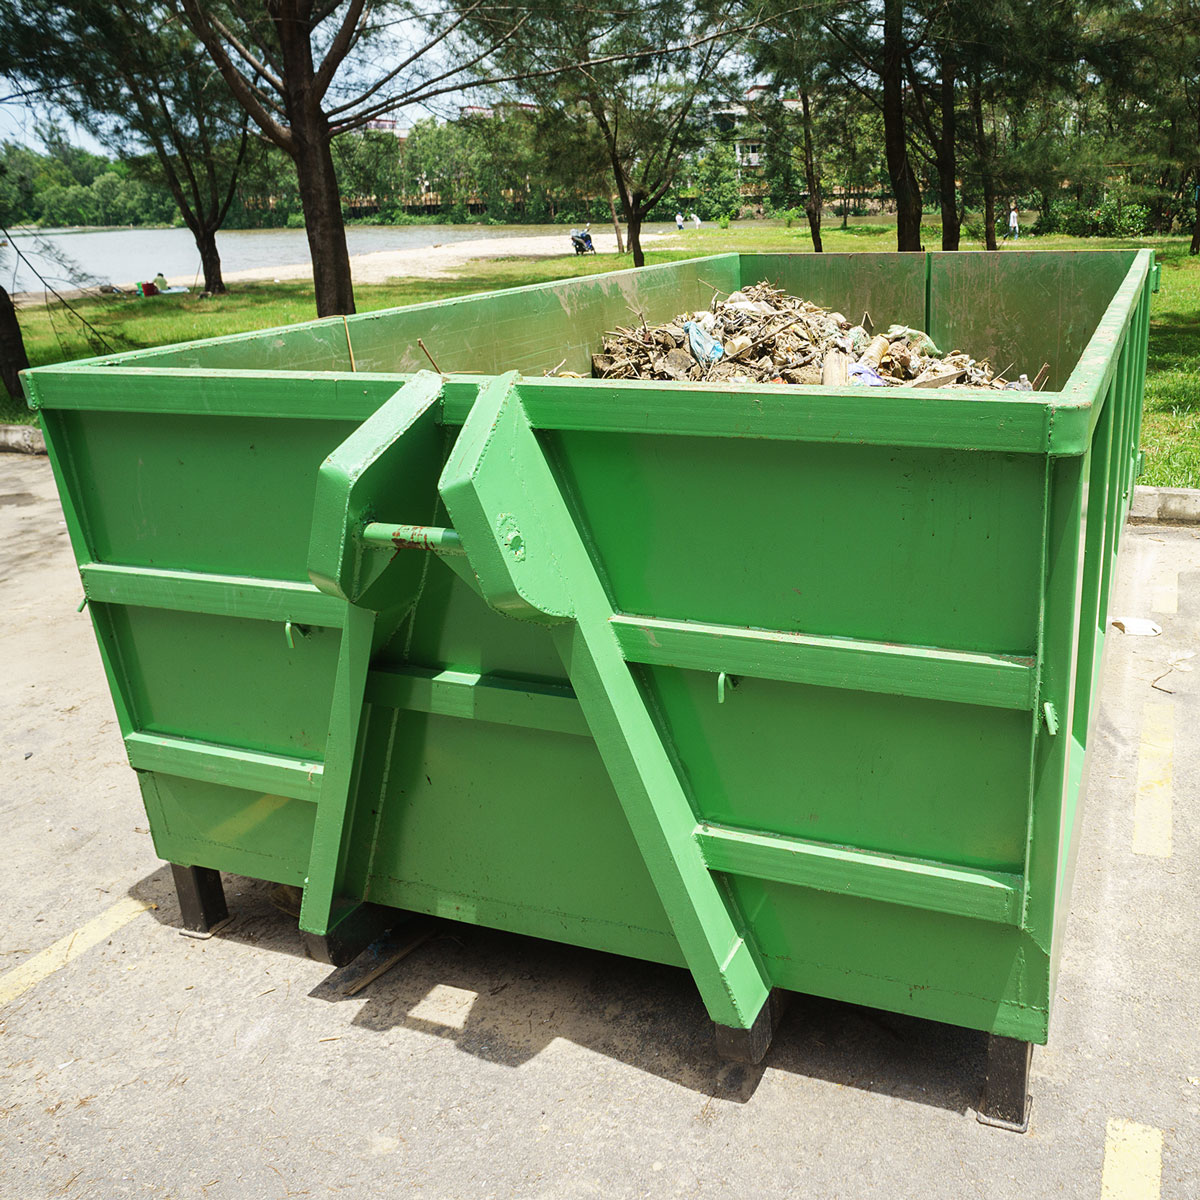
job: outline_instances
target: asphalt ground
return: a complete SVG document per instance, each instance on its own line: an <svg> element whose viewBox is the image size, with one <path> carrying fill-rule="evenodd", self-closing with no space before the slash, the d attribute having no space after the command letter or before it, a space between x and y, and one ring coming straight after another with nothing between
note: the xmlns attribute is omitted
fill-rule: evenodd
<svg viewBox="0 0 1200 1200"><path fill-rule="evenodd" d="M985 1062L983 1034L840 1003L795 997L761 1069L721 1065L713 1055L710 1027L688 976L676 970L461 925L450 925L352 999L330 982L331 969L305 958L287 900L264 883L226 876L232 923L206 941L182 936L168 870L157 860L114 716L46 459L0 454L0 1174L0 1200L131 1196L243 1200L297 1196L576 1197L1085 1198L1189 1200L1200 1196L1200 1048L1196 996L1200 981L1198 784L1200 649L1200 529L1154 525L1126 528L1112 615L1154 619L1162 636L1111 635L1093 741L1075 888L1048 1048L1034 1050L1032 1127L1023 1137L976 1123Z"/></svg>

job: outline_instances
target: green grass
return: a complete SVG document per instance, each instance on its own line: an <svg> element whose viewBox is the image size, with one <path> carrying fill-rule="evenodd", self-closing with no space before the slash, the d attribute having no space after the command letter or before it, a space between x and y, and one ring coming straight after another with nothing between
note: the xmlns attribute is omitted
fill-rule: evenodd
<svg viewBox="0 0 1200 1200"><path fill-rule="evenodd" d="M1155 249L1163 266L1161 293L1154 297L1142 437L1147 462L1142 483L1164 486L1200 488L1200 258L1189 258L1184 238L1155 238L1137 242L1095 239L1083 240L1057 236L1024 241L1022 248L1113 248L1145 244ZM106 296L75 301L73 305L113 350L128 350L295 323L316 317L310 284L303 282L235 284L228 295L206 300L195 294L140 300ZM551 259L504 258L471 264L450 278L431 280L404 278L377 285L365 284L355 287L359 312L620 269L630 264L629 257L566 255ZM713 224L673 237L663 249L648 248L647 261L652 264L729 251L809 251L807 222L800 220L787 227L777 222L740 222L724 230ZM36 366L104 353L106 346L91 342L78 320L57 304L22 308L20 318L30 362ZM857 224L843 231L833 222L822 233L828 251L892 250L895 233L884 224ZM0 397L0 421L30 421L32 413ZM926 245L937 246L940 232L933 222L923 232ZM979 248L964 239L963 249Z"/></svg>

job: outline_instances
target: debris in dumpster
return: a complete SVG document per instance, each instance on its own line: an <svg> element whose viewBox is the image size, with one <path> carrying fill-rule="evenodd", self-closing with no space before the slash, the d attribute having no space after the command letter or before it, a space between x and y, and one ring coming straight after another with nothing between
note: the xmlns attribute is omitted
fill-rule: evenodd
<svg viewBox="0 0 1200 1200"><path fill-rule="evenodd" d="M638 328L619 327L605 334L601 353L592 355L592 374L596 378L877 387L901 386L932 387L956 386L976 389L1026 391L1037 390L1049 374L1047 364L1031 384L1026 374L1011 383L987 363L959 350L943 354L928 333L902 324L891 324L885 333L873 333L874 323L865 310L862 323L854 326L843 314L829 311L762 281L725 296L715 289L710 310L683 313L663 324L648 327L643 317Z"/></svg>

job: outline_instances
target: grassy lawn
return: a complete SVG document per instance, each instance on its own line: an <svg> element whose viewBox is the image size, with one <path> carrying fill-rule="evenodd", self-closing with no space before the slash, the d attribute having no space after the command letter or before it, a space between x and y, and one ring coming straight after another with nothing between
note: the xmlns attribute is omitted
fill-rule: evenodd
<svg viewBox="0 0 1200 1200"><path fill-rule="evenodd" d="M1200 488L1200 258L1190 258L1183 238L1154 238L1138 244L1153 246L1163 264L1162 287L1153 308L1142 442L1146 455L1145 484ZM227 296L205 300L195 294L144 301L110 297L80 300L73 305L113 350L133 349L305 321L316 316L308 282L235 284ZM565 256L538 260L505 258L471 264L447 279L430 280L406 278L355 287L359 312L482 291L604 272L629 266L629 258ZM712 225L680 235L661 249L648 249L647 260L651 264L728 251L805 251L811 248L804 221L789 227L773 222L746 222L724 230ZM22 308L20 318L30 360L35 366L88 356L105 350L98 342L94 348L78 320L55 304ZM822 231L828 251L887 250L894 248L894 231L886 225L860 224L842 230L833 225ZM1130 246L1136 243L1054 237L1028 240L1021 248L1098 248ZM32 414L0 397L0 421L28 421ZM935 225L926 230L926 245L937 246L938 230ZM964 240L964 249L978 248Z"/></svg>

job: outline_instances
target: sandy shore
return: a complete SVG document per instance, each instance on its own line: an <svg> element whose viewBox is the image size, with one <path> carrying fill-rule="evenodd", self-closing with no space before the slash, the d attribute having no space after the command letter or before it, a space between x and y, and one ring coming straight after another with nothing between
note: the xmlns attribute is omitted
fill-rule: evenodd
<svg viewBox="0 0 1200 1200"><path fill-rule="evenodd" d="M502 258L529 259L569 257L571 252L569 232L565 227L561 234L520 237L487 237L406 250L380 251L350 256L351 267L355 284L382 283L394 278L452 278L459 270L473 261ZM225 282L303 280L312 278L311 263L303 262L224 272ZM617 248L615 234L593 232L593 241L598 254L613 254ZM39 291L16 293L11 297L16 305L44 303L44 294ZM168 277L169 285L193 287L195 275ZM60 290L59 294L68 299L91 293L94 289ZM643 235L643 244L670 238L670 234L648 233ZM134 282L117 284L124 290L134 291Z"/></svg>
<svg viewBox="0 0 1200 1200"><path fill-rule="evenodd" d="M462 267L475 260L503 258L536 259L559 257L571 254L569 231L565 228L561 234L522 237L482 238L407 250L381 251L351 256L351 267L355 283L381 283L393 278L442 278L454 276ZM275 267L259 268L224 273L226 281L311 279L311 266L308 262ZM593 233L593 242L599 255L616 252L615 234ZM643 236L643 243L660 240L667 235L650 233ZM191 281L170 279L172 285Z"/></svg>

